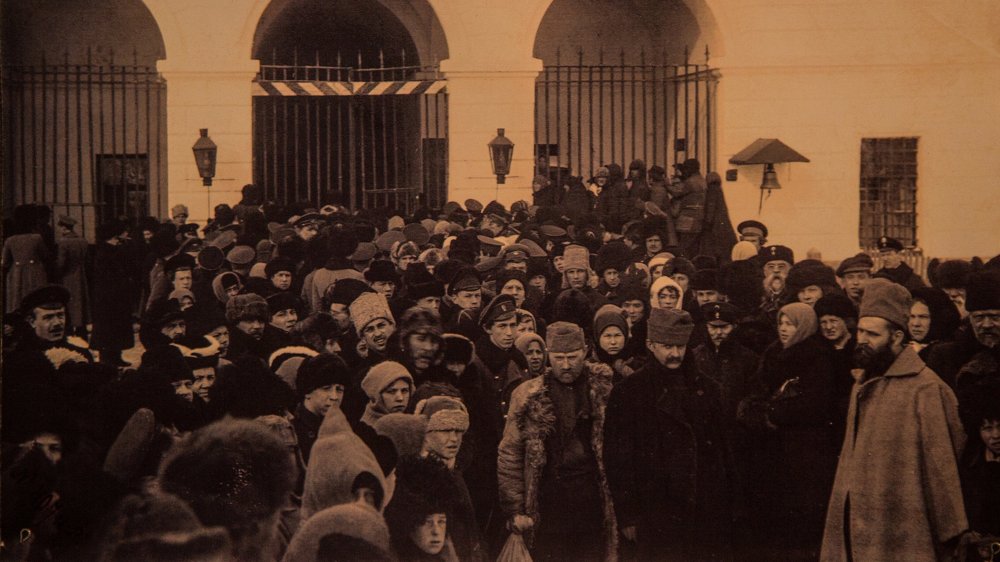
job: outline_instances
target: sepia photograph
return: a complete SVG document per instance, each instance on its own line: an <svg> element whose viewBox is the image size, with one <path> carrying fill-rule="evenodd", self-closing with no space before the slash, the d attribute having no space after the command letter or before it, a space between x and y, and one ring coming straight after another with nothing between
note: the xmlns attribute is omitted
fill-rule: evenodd
<svg viewBox="0 0 1000 562"><path fill-rule="evenodd" d="M0 151L2 207L3 330L0 352L0 562L75 562L992 562L1000 560L1000 6L998 0L0 0Z"/></svg>

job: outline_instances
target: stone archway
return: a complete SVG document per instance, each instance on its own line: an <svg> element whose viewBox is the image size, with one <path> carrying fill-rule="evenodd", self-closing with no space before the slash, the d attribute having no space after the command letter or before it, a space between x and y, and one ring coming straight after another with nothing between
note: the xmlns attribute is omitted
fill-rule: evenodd
<svg viewBox="0 0 1000 562"><path fill-rule="evenodd" d="M166 58L166 48L157 22L141 0L110 0L98 3L81 0L40 0L31 2L7 2L3 9L3 44L5 56L5 120L10 126L4 170L6 185L3 198L8 208L27 201L51 206L56 214L75 216L83 233L91 237L97 223L113 218L136 219L144 215L161 213L166 203L166 87L156 70L157 61Z"/></svg>
<svg viewBox="0 0 1000 562"><path fill-rule="evenodd" d="M614 162L626 168L634 160L642 160L646 170L654 164L667 168L688 158L698 158L706 168L713 166L715 86L719 75L709 67L709 48L718 36L712 11L700 0L593 0L584 4L570 0L553 0L539 25L534 44L534 54L545 66L536 84L535 150L538 169L559 182L564 175L590 175L597 167Z"/></svg>
<svg viewBox="0 0 1000 562"><path fill-rule="evenodd" d="M422 0L346 0L338 2L311 0L274 0L263 13L255 33L252 56L261 62L261 71L255 83L253 107L254 182L261 185L268 197L281 201L341 202L355 206L384 206L409 209L419 202L443 205L447 167L446 100L437 63L448 56L444 34L431 6Z"/></svg>

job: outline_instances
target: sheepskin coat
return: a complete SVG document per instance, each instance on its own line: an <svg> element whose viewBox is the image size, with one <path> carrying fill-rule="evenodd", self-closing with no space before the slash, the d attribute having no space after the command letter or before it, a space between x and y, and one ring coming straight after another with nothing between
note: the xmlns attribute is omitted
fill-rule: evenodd
<svg viewBox="0 0 1000 562"><path fill-rule="evenodd" d="M847 561L844 521L849 518L851 559L859 561L898 559L902 552L907 560L932 562L949 558L942 545L968 528L958 470L958 458L966 439L959 419L957 399L951 389L923 362L912 348L905 348L883 376L857 381L852 390L846 433L829 505L820 560L827 562Z"/></svg>
<svg viewBox="0 0 1000 562"><path fill-rule="evenodd" d="M539 499L543 472L548 458L546 448L551 437L558 431L555 405L550 395L549 387L552 383L548 377L537 377L522 384L513 393L510 411L499 448L498 475L501 506L508 516L523 514L534 518L536 530L540 524ZM587 362L581 377L586 377L592 419L590 443L596 458L603 515L606 552L605 560L612 562L617 559L617 528L612 498L607 479L604 461L604 431L605 411L612 388L612 370L604 364Z"/></svg>

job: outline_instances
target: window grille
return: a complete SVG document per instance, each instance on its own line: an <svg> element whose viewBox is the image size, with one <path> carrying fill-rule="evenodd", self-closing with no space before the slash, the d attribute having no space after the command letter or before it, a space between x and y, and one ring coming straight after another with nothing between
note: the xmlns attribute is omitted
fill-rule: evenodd
<svg viewBox="0 0 1000 562"><path fill-rule="evenodd" d="M897 138L864 138L861 143L860 188L860 218L859 237L861 247L873 247L879 237L886 236L897 239L906 247L917 246L916 219L917 161L918 137L901 137Z"/></svg>

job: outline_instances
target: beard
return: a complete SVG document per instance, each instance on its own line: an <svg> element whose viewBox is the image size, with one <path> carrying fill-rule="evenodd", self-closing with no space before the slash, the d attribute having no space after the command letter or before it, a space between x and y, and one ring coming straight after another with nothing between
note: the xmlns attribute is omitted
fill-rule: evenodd
<svg viewBox="0 0 1000 562"><path fill-rule="evenodd" d="M873 348L867 344L857 346L854 352L854 358L856 365L864 370L866 380L871 378L880 376L885 373L895 360L896 356L888 345L878 348Z"/></svg>

